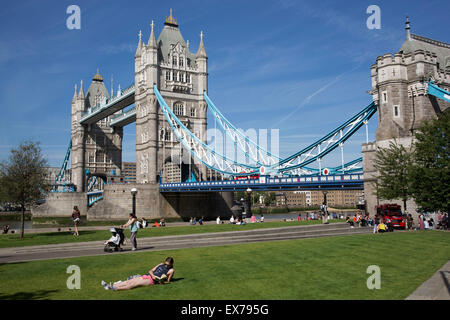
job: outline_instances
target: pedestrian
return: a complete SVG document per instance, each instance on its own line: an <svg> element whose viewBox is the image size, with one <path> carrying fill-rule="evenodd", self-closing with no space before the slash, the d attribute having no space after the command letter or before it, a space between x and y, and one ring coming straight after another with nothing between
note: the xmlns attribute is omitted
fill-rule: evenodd
<svg viewBox="0 0 450 320"><path fill-rule="evenodd" d="M448 215L449 214L445 213L442 218L442 223L441 221L442 227L442 229L445 230L449 228L448 223L449 222Z"/></svg>
<svg viewBox="0 0 450 320"><path fill-rule="evenodd" d="M419 216L419 228L420 230L424 230L424 217L421 213Z"/></svg>
<svg viewBox="0 0 450 320"><path fill-rule="evenodd" d="M373 232L374 234L378 232L378 226L380 222L380 220L378 215L379 214L375 215L374 222L373 227L374 225Z"/></svg>
<svg viewBox="0 0 450 320"><path fill-rule="evenodd" d="M409 231L411 231L413 226L413 218L411 214L408 214L407 221L407 227Z"/></svg>
<svg viewBox="0 0 450 320"><path fill-rule="evenodd" d="M190 219L189 224L192 225L193 225L193 217L190 217Z"/></svg>
<svg viewBox="0 0 450 320"><path fill-rule="evenodd" d="M9 225L4 225L3 230L3 234L7 234L9 230Z"/></svg>
<svg viewBox="0 0 450 320"><path fill-rule="evenodd" d="M204 217L202 217L204 216L200 217L198 221L199 225L203 225L203 221Z"/></svg>
<svg viewBox="0 0 450 320"><path fill-rule="evenodd" d="M297 219L299 223L301 220L301 215L299 214Z"/></svg>
<svg viewBox="0 0 450 320"><path fill-rule="evenodd" d="M165 227L166 226L165 219L166 218L161 218L159 225L161 227Z"/></svg>
<svg viewBox="0 0 450 320"><path fill-rule="evenodd" d="M229 221L230 224L235 224L235 220L234 215L232 215Z"/></svg>
<svg viewBox="0 0 450 320"><path fill-rule="evenodd" d="M251 222L254 223L256 222L256 218L253 213L251 217Z"/></svg>
<svg viewBox="0 0 450 320"><path fill-rule="evenodd" d="M220 221L220 216L218 216L216 220L216 224L220 224L221 220Z"/></svg>
<svg viewBox="0 0 450 320"><path fill-rule="evenodd" d="M260 222L263 223L264 221L264 216L262 213L261 216Z"/></svg>
<svg viewBox="0 0 450 320"><path fill-rule="evenodd" d="M74 206L73 210L72 217L74 224L74 228L75 230L73 234L75 236L79 236L78 227L78 226L81 216L80 212L77 206Z"/></svg>
<svg viewBox="0 0 450 320"><path fill-rule="evenodd" d="M123 225L122 228L126 228L129 227L131 235L130 236L130 241L132 245L132 251L138 250L137 249L137 245L136 236L138 231L137 220L138 220L135 214L134 213L130 213L129 215L129 219L126 224Z"/></svg>
<svg viewBox="0 0 450 320"><path fill-rule="evenodd" d="M192 225L196 225L197 221L197 219L195 216L193 219Z"/></svg>

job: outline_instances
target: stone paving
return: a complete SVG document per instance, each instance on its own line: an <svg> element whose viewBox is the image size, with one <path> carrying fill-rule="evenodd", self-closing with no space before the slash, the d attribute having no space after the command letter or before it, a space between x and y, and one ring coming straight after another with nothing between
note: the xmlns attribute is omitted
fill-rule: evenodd
<svg viewBox="0 0 450 320"><path fill-rule="evenodd" d="M172 236L164 236L141 238L138 237L138 250L133 253L187 248L245 243L266 241L285 240L331 236L349 235L371 233L373 228L356 228L352 229L345 223L334 223L325 225L320 224L316 225L286 227L280 228L271 228L242 231L221 232ZM0 263L9 263L38 260L65 258L111 254L123 254L132 253L131 249L128 242L124 247L124 251L120 252L108 253L103 252L103 245L104 241L92 241L90 242L81 242L50 245L32 246L9 248L4 248L0 249Z"/></svg>

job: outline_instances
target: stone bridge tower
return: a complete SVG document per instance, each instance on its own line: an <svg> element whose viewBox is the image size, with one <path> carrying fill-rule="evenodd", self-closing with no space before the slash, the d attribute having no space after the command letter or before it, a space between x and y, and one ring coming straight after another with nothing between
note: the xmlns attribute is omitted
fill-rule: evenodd
<svg viewBox="0 0 450 320"><path fill-rule="evenodd" d="M110 117L103 119L92 125L81 125L79 122L84 113L90 108L97 106L109 98L109 94L104 84L102 76L98 72L93 78L86 94L84 93L82 81L78 94L76 88L72 101L72 119L71 128L72 150L72 180L79 192L83 192L87 191L87 180L92 175L99 177L96 187L101 188L103 183L111 176L118 176L121 174L122 158L122 147L123 129L108 126ZM88 170L89 174L85 174Z"/></svg>
<svg viewBox="0 0 450 320"><path fill-rule="evenodd" d="M410 146L413 141L414 134L424 120L436 118L442 111L448 108L450 104L427 94L427 82L431 78L441 87L447 90L450 86L450 44L416 35L410 33L410 25L407 17L406 24L406 38L399 51L393 55L387 54L378 57L375 64L371 66L372 89L370 93L378 109L378 127L376 133L376 141L362 146L365 183L364 188L369 214L375 214L375 207L379 201L374 194L374 178L378 174L373 166L376 149L380 147L384 148L389 146L390 142L395 140L402 145ZM408 201L407 206L409 213L415 212L416 206L413 201ZM392 201L400 204L400 201Z"/></svg>
<svg viewBox="0 0 450 320"><path fill-rule="evenodd" d="M196 54L191 53L188 40L187 44L181 34L177 21L172 15L171 10L157 41L155 35L153 21L151 27L151 32L147 45L142 40L142 32L139 33L139 41L135 56L135 84L136 130L136 167L137 183L158 183L161 175L165 181L186 179L188 172L187 168L189 164L197 179L206 176L206 168L193 160L181 146L160 109L152 86L156 84L167 104L187 127L201 139L206 142L207 118L207 106L203 98L203 92L208 90L207 56L203 42L203 32L200 36L200 44Z"/></svg>

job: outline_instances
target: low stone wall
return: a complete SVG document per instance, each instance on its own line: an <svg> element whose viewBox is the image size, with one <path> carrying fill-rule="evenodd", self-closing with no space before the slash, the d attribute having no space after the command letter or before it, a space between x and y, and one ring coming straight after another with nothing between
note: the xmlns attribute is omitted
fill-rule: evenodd
<svg viewBox="0 0 450 320"><path fill-rule="evenodd" d="M135 187L138 191L136 198L136 213L139 218L143 217L147 219L171 218L205 217L226 217L231 215L232 197L232 193L207 192L199 193L195 192L175 193L159 193L159 184L124 184L122 185L107 185L105 186L103 199L94 204L87 212L87 219L91 221L100 220L114 220L127 219L132 209L132 200L131 189Z"/></svg>
<svg viewBox="0 0 450 320"><path fill-rule="evenodd" d="M37 217L54 217L71 216L74 206L78 206L82 216L87 214L87 197L85 193L77 192L72 192L70 193L49 193L46 198L46 202L38 206L31 207L32 216Z"/></svg>

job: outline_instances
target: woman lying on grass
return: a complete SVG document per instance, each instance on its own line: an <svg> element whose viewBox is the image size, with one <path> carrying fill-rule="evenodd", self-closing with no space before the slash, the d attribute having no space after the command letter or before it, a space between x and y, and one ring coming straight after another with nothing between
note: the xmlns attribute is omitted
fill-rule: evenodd
<svg viewBox="0 0 450 320"><path fill-rule="evenodd" d="M150 286L156 284L160 284L169 283L173 277L174 271L173 267L174 261L172 257L166 257L165 262L158 265L151 269L148 274L136 277L123 282L119 281L113 284L109 283L109 284L102 280L101 285L107 290L112 290L116 291L133 289L134 288L144 286Z"/></svg>

